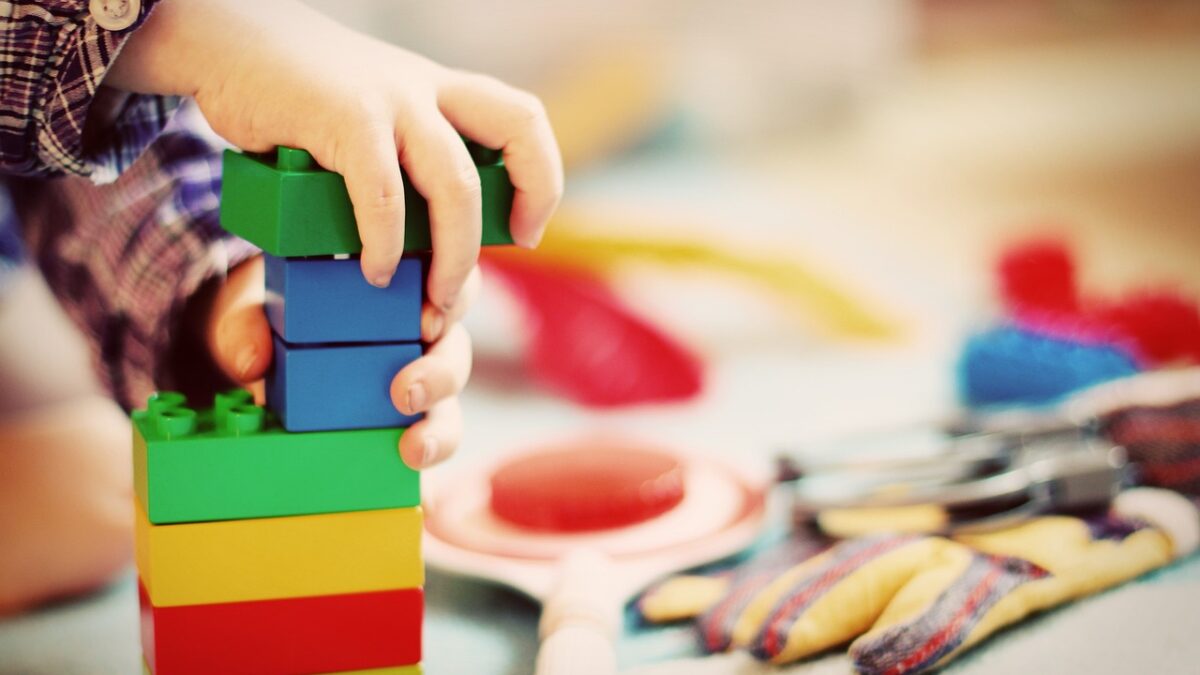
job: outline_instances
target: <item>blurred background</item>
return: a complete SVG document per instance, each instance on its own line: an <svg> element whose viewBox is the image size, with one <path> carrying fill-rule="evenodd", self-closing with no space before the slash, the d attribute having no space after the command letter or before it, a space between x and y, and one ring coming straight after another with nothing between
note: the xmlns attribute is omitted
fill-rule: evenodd
<svg viewBox="0 0 1200 675"><path fill-rule="evenodd" d="M564 265L609 290L621 306L662 333L680 361L614 352L605 328L538 337L539 326L567 323L558 315L535 315L547 297L524 291L501 256L485 267L487 291L468 322L477 346L476 372L464 398L467 425L463 448L444 473L566 438L616 432L692 452L728 457L751 470L768 466L774 449L943 419L962 405L955 375L965 339L1003 316L996 266L1003 253L1031 238L1055 240L1074 258L1078 287L1092 298L1116 298L1146 287L1165 289L1194 308L1200 297L1200 7L1190 1L1020 0L998 3L981 0L770 0L748 6L716 1L436 2L313 0L316 7L352 25L452 66L485 72L539 94L554 124L567 165L566 198L541 251L517 261ZM491 585L432 574L429 585L428 672L525 672L533 656L537 607ZM621 643L620 660L626 667L695 652L691 632L630 630ZM603 373L626 372L646 386L607 383ZM577 360L548 358L573 346ZM447 644L472 644L472 650L438 649ZM597 375L590 390L580 373Z"/></svg>
<svg viewBox="0 0 1200 675"><path fill-rule="evenodd" d="M312 4L350 24L454 66L486 72L540 94L556 127L567 165L566 199L550 234L580 234L561 245L587 250L590 235L692 241L748 257L761 270L765 252L793 266L783 285L711 264L675 265L632 255L604 267L621 300L699 352L709 367L704 396L681 411L686 442L704 442L708 431L693 423L700 417L736 418L747 443L842 431L844 424L885 424L933 413L953 403L951 368L964 333L996 316L995 261L1008 246L1034 235L1060 237L1075 258L1081 287L1093 295L1118 294L1143 285L1169 284L1194 299L1200 288L1200 8L1190 2L917 0L769 1L748 9L717 2L434 3L327 0ZM475 390L482 395L516 386L502 356L515 354L522 331L501 292L481 304L473 320L480 354ZM905 381L910 393L898 401L893 388L877 384L891 377ZM637 408L615 421L632 425L643 412ZM659 409L647 424L662 430Z"/></svg>
<svg viewBox="0 0 1200 675"><path fill-rule="evenodd" d="M729 170L738 180L726 189L733 194L756 188L809 216L764 223L762 214L747 214L734 223L703 217L707 204L684 216L685 202L671 207L700 228L751 230L820 250L826 239L853 229L854 249L891 258L926 256L954 275L955 294L982 301L986 268L997 239L1054 226L1070 233L1098 284L1123 284L1153 268L1195 288L1197 165L1200 160L1200 10L1188 1L1021 0L1003 3L939 0L758 2L752 11L718 2L509 2L493 7L454 0L436 3L328 0L312 4L339 19L453 66L486 72L541 94L557 127L569 169L568 206L579 200L636 208L715 197L699 189L682 200L650 179L681 186Z"/></svg>

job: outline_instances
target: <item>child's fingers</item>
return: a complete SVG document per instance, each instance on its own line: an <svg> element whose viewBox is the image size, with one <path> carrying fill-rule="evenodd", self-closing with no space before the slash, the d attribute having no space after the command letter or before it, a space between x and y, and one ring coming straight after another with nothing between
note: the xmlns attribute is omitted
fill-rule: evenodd
<svg viewBox="0 0 1200 675"><path fill-rule="evenodd" d="M461 391L470 375L472 361L470 336L460 323L447 330L443 338L431 346L424 356L409 364L394 377L390 389L390 396L395 407L403 413L409 415L426 411L440 401L454 396Z"/></svg>
<svg viewBox="0 0 1200 675"><path fill-rule="evenodd" d="M444 311L430 303L425 303L422 309L421 324L421 339L428 344L436 341L445 333L446 329L458 323L473 304L479 293L482 285L480 269L477 264L472 269L454 303L448 311Z"/></svg>
<svg viewBox="0 0 1200 675"><path fill-rule="evenodd" d="M209 312L209 323L206 328L209 351L216 363L228 377L242 384L253 382L263 377L271 362L273 350L270 327L263 309L264 291L263 287L264 269L262 257L248 260L232 270L216 294Z"/></svg>
<svg viewBox="0 0 1200 675"><path fill-rule="evenodd" d="M376 287L386 287L390 282L403 252L405 208L403 186L393 130L391 123L347 121L346 126L352 130L337 142L331 164L318 157L318 161L344 176L362 244L361 268L367 281Z"/></svg>
<svg viewBox="0 0 1200 675"><path fill-rule="evenodd" d="M510 223L514 240L520 245L532 248L539 242L547 222L561 198L563 187L563 173L561 155L546 113L540 101L531 94L513 88L487 76L469 73L453 73L439 94L439 106L446 119L464 134L487 147L503 149L506 167L516 190Z"/></svg>
<svg viewBox="0 0 1200 675"><path fill-rule="evenodd" d="M413 425L403 434L399 443L399 451L405 463L415 469L424 469L445 460L455 452L461 440L462 428L462 415L458 397L454 397L441 401L430 409L423 420Z"/></svg>
<svg viewBox="0 0 1200 675"><path fill-rule="evenodd" d="M236 382L243 385L263 379L274 355L269 325L262 306L240 306L225 316L219 329L215 359L224 373Z"/></svg>
<svg viewBox="0 0 1200 675"><path fill-rule="evenodd" d="M411 115L397 129L397 141L402 148L402 161L413 186L428 201L433 250L432 263L428 280L427 291L430 302L446 311L454 305L466 278L478 259L481 236L481 193L480 178L470 155L455 129L434 109L427 113Z"/></svg>

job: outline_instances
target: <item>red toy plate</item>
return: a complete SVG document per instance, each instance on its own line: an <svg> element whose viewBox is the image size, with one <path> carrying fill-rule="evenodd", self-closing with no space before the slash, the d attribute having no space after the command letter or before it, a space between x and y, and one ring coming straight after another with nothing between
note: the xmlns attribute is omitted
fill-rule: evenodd
<svg viewBox="0 0 1200 675"><path fill-rule="evenodd" d="M585 440L520 456L499 467L490 478L491 495L490 508L496 516L515 525L543 532L582 532L609 529L640 523L665 513L679 504L684 496L683 467L671 454L619 441Z"/></svg>

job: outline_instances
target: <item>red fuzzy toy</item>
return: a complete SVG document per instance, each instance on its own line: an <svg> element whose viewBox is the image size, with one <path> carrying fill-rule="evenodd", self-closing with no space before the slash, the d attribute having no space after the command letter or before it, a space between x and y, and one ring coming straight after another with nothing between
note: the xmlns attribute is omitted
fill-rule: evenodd
<svg viewBox="0 0 1200 675"><path fill-rule="evenodd" d="M1000 259L997 268L1001 297L1008 313L1018 316L1029 313L1039 314L1076 314L1080 308L1072 257L1065 242L1054 239L1035 239L1009 248Z"/></svg>
<svg viewBox="0 0 1200 675"><path fill-rule="evenodd" d="M1168 287L1154 287L1130 293L1120 301L1083 298L1076 284L1075 265L1068 246L1062 240L1038 238L1008 248L997 264L999 290L1006 312L1022 327L1037 333L1076 340L1084 344L1106 343L1128 348L1144 365L1155 366L1178 362L1200 362L1200 309L1180 292Z"/></svg>
<svg viewBox="0 0 1200 675"><path fill-rule="evenodd" d="M1097 322L1108 325L1130 337L1137 345L1141 356L1154 365L1176 362L1200 362L1200 310L1176 291L1161 288L1134 292L1118 303L1098 307L1089 313Z"/></svg>

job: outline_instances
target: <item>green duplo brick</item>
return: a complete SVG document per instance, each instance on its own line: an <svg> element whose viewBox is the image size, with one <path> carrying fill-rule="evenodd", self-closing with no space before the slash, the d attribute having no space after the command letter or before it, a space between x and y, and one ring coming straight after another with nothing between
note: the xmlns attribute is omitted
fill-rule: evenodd
<svg viewBox="0 0 1200 675"><path fill-rule="evenodd" d="M293 257L358 253L361 246L350 200L341 175L321 169L306 151L280 147L273 153L258 155L227 150L224 155L220 221L226 230L247 240L275 257ZM498 152L468 144L480 176L482 192L482 245L501 245L513 243L509 229L514 190ZM432 248L427 204L405 176L405 251L426 251Z"/></svg>
<svg viewBox="0 0 1200 675"><path fill-rule="evenodd" d="M152 523L157 524L270 517L419 506L419 474L402 463L397 446L403 428L297 433L286 433L270 413L253 403L249 392L238 390L218 395L211 410L198 411L187 406L184 396L168 391L151 396L146 409L133 412L135 490Z"/></svg>

